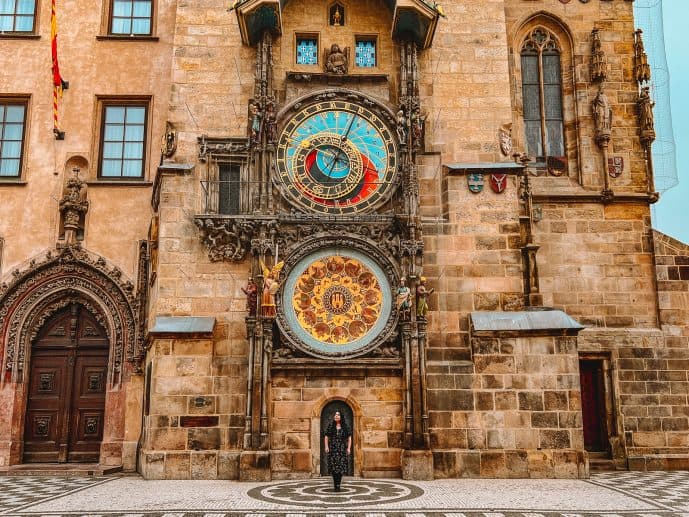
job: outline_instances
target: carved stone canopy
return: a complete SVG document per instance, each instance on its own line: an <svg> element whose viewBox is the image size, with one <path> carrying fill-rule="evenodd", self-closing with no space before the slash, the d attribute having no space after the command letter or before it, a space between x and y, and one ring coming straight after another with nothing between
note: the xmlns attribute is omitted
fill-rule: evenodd
<svg viewBox="0 0 689 517"><path fill-rule="evenodd" d="M432 3L421 0L383 0L393 14L392 31L393 37L397 39L414 41L420 48L429 48L432 44L438 21L443 14L442 9L437 3ZM235 0L233 7L237 15L242 41L245 45L252 46L259 42L263 31L268 30L276 34L282 34L282 24L283 10L290 0Z"/></svg>
<svg viewBox="0 0 689 517"><path fill-rule="evenodd" d="M22 382L32 341L44 322L67 304L78 303L86 308L105 329L111 344L109 375L111 385L121 382L125 359L135 373L139 370L144 354L143 335L138 331L142 323L137 320L137 300L134 295L134 285L125 279L120 269L110 265L101 257L95 256L76 246L48 252L40 258L31 260L25 268L14 270L9 280L0 284L0 342L5 344L2 357L2 372L8 372L11 382Z"/></svg>
<svg viewBox="0 0 689 517"><path fill-rule="evenodd" d="M301 247L304 241L315 235L350 235L369 240L374 245L388 256L399 260L406 255L421 255L423 250L423 242L414 238L405 224L397 217L380 215L339 217L325 215L284 214L277 216L224 216L198 215L194 221L201 234L201 238L207 249L211 262L242 262L250 251L254 255L274 254L278 249L288 253L292 250Z"/></svg>

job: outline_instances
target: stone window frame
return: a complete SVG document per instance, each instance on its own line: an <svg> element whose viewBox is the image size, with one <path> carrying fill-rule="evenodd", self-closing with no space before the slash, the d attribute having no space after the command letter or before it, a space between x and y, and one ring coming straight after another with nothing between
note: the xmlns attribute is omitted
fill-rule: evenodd
<svg viewBox="0 0 689 517"><path fill-rule="evenodd" d="M515 148L526 150L526 141L523 102L521 56L521 50L532 33L539 28L550 34L560 51L560 68L563 121L563 142L566 161L566 167L562 174L552 174L568 180L572 179L583 185L581 158L580 118L577 95L579 94L575 80L575 50L572 34L566 24L553 15L541 12L527 19L511 32L510 58L509 62L512 81L513 111L516 123L513 132ZM543 163L536 163L536 168L543 169L549 168Z"/></svg>
<svg viewBox="0 0 689 517"><path fill-rule="evenodd" d="M248 180L248 158L244 155L235 155L216 159L213 164L213 176L216 180L218 184L217 195L214 196L213 200L217 214L222 215L240 215L248 213L250 204L251 186ZM222 211L221 201L223 197L221 191L223 187L223 180L222 175L223 167L231 168L236 165L238 177L236 188L238 192L238 203L236 211L226 212Z"/></svg>
<svg viewBox="0 0 689 517"><path fill-rule="evenodd" d="M27 143L30 107L30 95L0 95L0 105L6 107L12 105L22 105L24 109L21 143L18 172L16 175L0 175L0 183L4 184L11 183L22 183L26 166L26 155L28 148ZM4 115L0 119L0 158L2 155L2 143L4 140Z"/></svg>
<svg viewBox="0 0 689 517"><path fill-rule="evenodd" d="M320 35L318 32L294 32L294 64L298 67L303 67L309 69L313 69L313 67L318 67L321 63L320 54L322 50L322 45ZM299 43L301 39L310 39L316 41L316 63L308 64L299 63L298 59Z"/></svg>
<svg viewBox="0 0 689 517"><path fill-rule="evenodd" d="M149 147L151 143L151 137L153 101L151 96L135 96L98 96L96 109L97 119L95 125L97 132L94 136L94 141L93 145L94 151L92 155L97 157L95 172L92 176L96 183L134 184L146 184L149 176L148 172L151 154ZM142 167L142 172L140 176L102 176L103 147L105 132L105 111L107 106L145 106L146 110L144 126L144 133Z"/></svg>
<svg viewBox="0 0 689 517"><path fill-rule="evenodd" d="M109 0L103 3L100 32L95 39L102 40L139 41L160 41L157 35L157 0L148 0L151 6L150 17L150 32L146 34L144 33L139 34L115 33L112 30L114 7L116 0ZM143 0L131 0L132 4Z"/></svg>
<svg viewBox="0 0 689 517"><path fill-rule="evenodd" d="M0 37L29 37L37 35L39 16L36 15L41 12L39 9L40 5L40 0L33 0L33 11L30 15L32 20L32 26L31 30L25 31L9 30L11 31L0 31ZM16 0L14 6L13 12L11 14L7 13L0 13L0 16L4 17L8 16L12 18L12 23L13 29L16 28L16 20L18 16L28 16L30 13L17 13L19 1Z"/></svg>
<svg viewBox="0 0 689 517"><path fill-rule="evenodd" d="M379 53L378 34L360 34L358 33L354 35L354 64L358 69L363 70L374 70L379 67L380 59ZM356 52L357 46L359 42L373 42L375 51L375 63L372 67L366 66L360 66L357 62L356 56Z"/></svg>

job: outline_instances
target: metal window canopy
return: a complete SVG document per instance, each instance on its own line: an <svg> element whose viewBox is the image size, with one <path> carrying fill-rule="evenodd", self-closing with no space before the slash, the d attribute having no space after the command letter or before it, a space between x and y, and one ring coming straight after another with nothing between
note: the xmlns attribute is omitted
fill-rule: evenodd
<svg viewBox="0 0 689 517"><path fill-rule="evenodd" d="M518 175L525 169L523 165L512 162L486 162L484 163L465 163L447 164L443 165L444 172L448 174L459 175L465 175L478 173L495 174L502 173Z"/></svg>
<svg viewBox="0 0 689 517"><path fill-rule="evenodd" d="M188 338L195 337L211 337L217 320L213 317L202 317L182 316L178 317L156 316L154 326L149 332L149 336L158 338L167 336Z"/></svg>
<svg viewBox="0 0 689 517"><path fill-rule="evenodd" d="M502 335L518 337L524 335L560 335L575 336L585 327L561 310L540 308L536 310L507 312L508 311L479 311L470 313L471 331L472 336L491 336Z"/></svg>
<svg viewBox="0 0 689 517"><path fill-rule="evenodd" d="M391 29L392 37L398 40L410 40L416 42L421 49L429 48L432 44L438 20L441 15L436 5L423 0L384 0L393 15L393 20ZM239 0L234 6L237 16L242 42L246 45L252 46L258 43L264 31L269 30L276 34L282 34L282 12L289 0Z"/></svg>

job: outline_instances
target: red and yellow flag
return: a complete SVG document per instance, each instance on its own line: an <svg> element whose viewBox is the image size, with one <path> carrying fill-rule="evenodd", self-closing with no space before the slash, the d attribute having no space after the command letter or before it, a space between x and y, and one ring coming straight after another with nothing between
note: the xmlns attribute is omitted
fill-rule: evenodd
<svg viewBox="0 0 689 517"><path fill-rule="evenodd" d="M56 0L52 0L51 17L51 41L52 63L53 89L54 131L56 135L60 134L58 123L58 97L61 98L63 90L67 86L60 73L58 59L57 36L56 2Z"/></svg>

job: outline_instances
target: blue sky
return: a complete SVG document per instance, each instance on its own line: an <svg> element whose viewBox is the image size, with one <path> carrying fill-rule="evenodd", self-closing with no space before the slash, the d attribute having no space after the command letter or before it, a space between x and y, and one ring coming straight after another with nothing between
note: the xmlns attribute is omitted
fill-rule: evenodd
<svg viewBox="0 0 689 517"><path fill-rule="evenodd" d="M654 227L662 232L689 244L689 96L687 92L689 85L689 55L686 42L687 24L689 20L689 0L663 0L663 14L665 33L665 45L670 76L670 90L673 125L676 144L679 185L663 194L660 201L654 206Z"/></svg>

